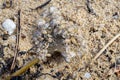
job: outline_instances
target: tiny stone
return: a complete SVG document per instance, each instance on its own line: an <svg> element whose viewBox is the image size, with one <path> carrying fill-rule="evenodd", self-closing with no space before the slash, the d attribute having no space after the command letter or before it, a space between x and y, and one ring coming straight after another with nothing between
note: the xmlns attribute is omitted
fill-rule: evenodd
<svg viewBox="0 0 120 80"><path fill-rule="evenodd" d="M35 44L37 45L39 42L40 41L36 41Z"/></svg>
<svg viewBox="0 0 120 80"><path fill-rule="evenodd" d="M44 26L46 22L44 21L46 20L40 19L37 21L38 28L43 26L43 24Z"/></svg>
<svg viewBox="0 0 120 80"><path fill-rule="evenodd" d="M6 19L2 24L2 26L8 33L10 35L13 33L16 28L16 24L10 19Z"/></svg>
<svg viewBox="0 0 120 80"><path fill-rule="evenodd" d="M89 79L91 77L90 73L86 72L84 75L85 78Z"/></svg>
<svg viewBox="0 0 120 80"><path fill-rule="evenodd" d="M50 13L52 13L58 10L57 9L57 8L52 6L51 8L50 6Z"/></svg>
<svg viewBox="0 0 120 80"><path fill-rule="evenodd" d="M38 47L37 52L40 52L41 49L39 48Z"/></svg>
<svg viewBox="0 0 120 80"><path fill-rule="evenodd" d="M33 41L36 42L37 40L37 38L35 37L33 37Z"/></svg>
<svg viewBox="0 0 120 80"><path fill-rule="evenodd" d="M70 54L71 58L76 56L75 52L71 51Z"/></svg>
<svg viewBox="0 0 120 80"><path fill-rule="evenodd" d="M51 57L51 54L46 54L46 57Z"/></svg>
<svg viewBox="0 0 120 80"><path fill-rule="evenodd" d="M75 28L71 27L69 28L68 29L69 33L70 32L74 31L74 29Z"/></svg>
<svg viewBox="0 0 120 80"><path fill-rule="evenodd" d="M22 33L21 34L21 38L24 39L26 38L26 35Z"/></svg>
<svg viewBox="0 0 120 80"><path fill-rule="evenodd" d="M77 42L75 38L73 37L71 37L71 42L76 45L77 45Z"/></svg>
<svg viewBox="0 0 120 80"><path fill-rule="evenodd" d="M46 23L44 27L45 27L46 30L48 28L50 24L48 23Z"/></svg>
<svg viewBox="0 0 120 80"><path fill-rule="evenodd" d="M49 37L48 42L52 42L53 40L54 39L50 38Z"/></svg>
<svg viewBox="0 0 120 80"><path fill-rule="evenodd" d="M9 37L9 40L15 42L16 41L16 37L17 36L13 35Z"/></svg>
<svg viewBox="0 0 120 80"><path fill-rule="evenodd" d="M47 34L47 31L46 30L42 30L43 35L44 34Z"/></svg>
<svg viewBox="0 0 120 80"><path fill-rule="evenodd" d="M40 31L36 30L33 34L33 37L38 37L42 35Z"/></svg>

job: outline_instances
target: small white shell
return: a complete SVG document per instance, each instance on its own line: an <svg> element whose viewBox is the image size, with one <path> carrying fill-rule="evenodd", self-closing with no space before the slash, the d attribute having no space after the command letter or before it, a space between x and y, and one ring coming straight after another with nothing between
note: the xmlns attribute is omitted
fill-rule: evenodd
<svg viewBox="0 0 120 80"><path fill-rule="evenodd" d="M2 26L8 33L10 35L13 33L16 28L16 24L11 20L10 19L6 19L2 24Z"/></svg>
<svg viewBox="0 0 120 80"><path fill-rule="evenodd" d="M84 75L85 78L89 79L91 77L90 73L86 72Z"/></svg>

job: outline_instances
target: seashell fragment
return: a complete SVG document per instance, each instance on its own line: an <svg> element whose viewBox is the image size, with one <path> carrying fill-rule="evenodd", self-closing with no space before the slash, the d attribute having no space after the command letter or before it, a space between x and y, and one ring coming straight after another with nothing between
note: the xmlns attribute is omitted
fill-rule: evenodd
<svg viewBox="0 0 120 80"><path fill-rule="evenodd" d="M10 19L6 19L2 24L2 26L8 33L10 35L13 33L16 28L16 24Z"/></svg>

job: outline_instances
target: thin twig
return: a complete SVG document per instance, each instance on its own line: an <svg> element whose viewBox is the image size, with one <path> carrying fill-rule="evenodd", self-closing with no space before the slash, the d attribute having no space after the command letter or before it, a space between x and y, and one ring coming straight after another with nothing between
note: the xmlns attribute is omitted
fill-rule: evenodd
<svg viewBox="0 0 120 80"><path fill-rule="evenodd" d="M13 70L15 66L16 59L19 51L19 41L20 29L21 28L20 23L20 14L21 10L19 10L18 13L18 20L17 33L16 46L16 48L14 58L11 66L11 70Z"/></svg>
<svg viewBox="0 0 120 80"><path fill-rule="evenodd" d="M94 61L102 54L105 49L117 39L120 35L120 33L118 34L107 43L97 54L94 58L93 61Z"/></svg>
<svg viewBox="0 0 120 80"><path fill-rule="evenodd" d="M36 10L40 8L40 9L44 7L45 6L50 3L51 0L49 0L47 1L41 5L35 8L34 10Z"/></svg>

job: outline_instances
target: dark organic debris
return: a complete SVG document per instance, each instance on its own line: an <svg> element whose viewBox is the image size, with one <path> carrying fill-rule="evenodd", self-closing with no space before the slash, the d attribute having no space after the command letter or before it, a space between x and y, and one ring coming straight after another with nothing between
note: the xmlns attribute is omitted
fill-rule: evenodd
<svg viewBox="0 0 120 80"><path fill-rule="evenodd" d="M7 40L9 36L8 34L3 34L2 37L3 40Z"/></svg>
<svg viewBox="0 0 120 80"><path fill-rule="evenodd" d="M12 7L13 3L13 1L11 0L4 0L3 7L2 9L8 8Z"/></svg>
<svg viewBox="0 0 120 80"><path fill-rule="evenodd" d="M4 46L2 45L0 45L0 57L3 57L4 55Z"/></svg>
<svg viewBox="0 0 120 80"><path fill-rule="evenodd" d="M89 13L90 13L94 15L96 15L91 5L90 0L86 0L86 5Z"/></svg>
<svg viewBox="0 0 120 80"><path fill-rule="evenodd" d="M113 15L113 16L114 19L118 19L119 17L118 11L117 13L116 11Z"/></svg>
<svg viewBox="0 0 120 80"><path fill-rule="evenodd" d="M56 72L55 74L58 79L60 79L63 75L63 73L61 72Z"/></svg>
<svg viewBox="0 0 120 80"><path fill-rule="evenodd" d="M57 61L55 62L60 63L64 61L64 59L61 53L62 52L56 51L54 51L51 56L52 57L48 57L47 60L48 62Z"/></svg>
<svg viewBox="0 0 120 80"><path fill-rule="evenodd" d="M10 72L10 67L12 63L13 59L13 57L9 58L5 60L5 64L1 62L0 63L0 76L5 73L7 72L8 73L14 72L14 71L18 70L18 66L16 65L14 69L11 71Z"/></svg>
<svg viewBox="0 0 120 80"><path fill-rule="evenodd" d="M13 77L9 80L22 80L22 76L14 76L16 77Z"/></svg>
<svg viewBox="0 0 120 80"><path fill-rule="evenodd" d="M4 73L5 69L5 65L1 62L0 63L0 76Z"/></svg>
<svg viewBox="0 0 120 80"><path fill-rule="evenodd" d="M19 50L18 55L22 55L26 54L26 51L20 51Z"/></svg>
<svg viewBox="0 0 120 80"><path fill-rule="evenodd" d="M26 35L22 33L21 36L22 39L25 39L26 37Z"/></svg>

